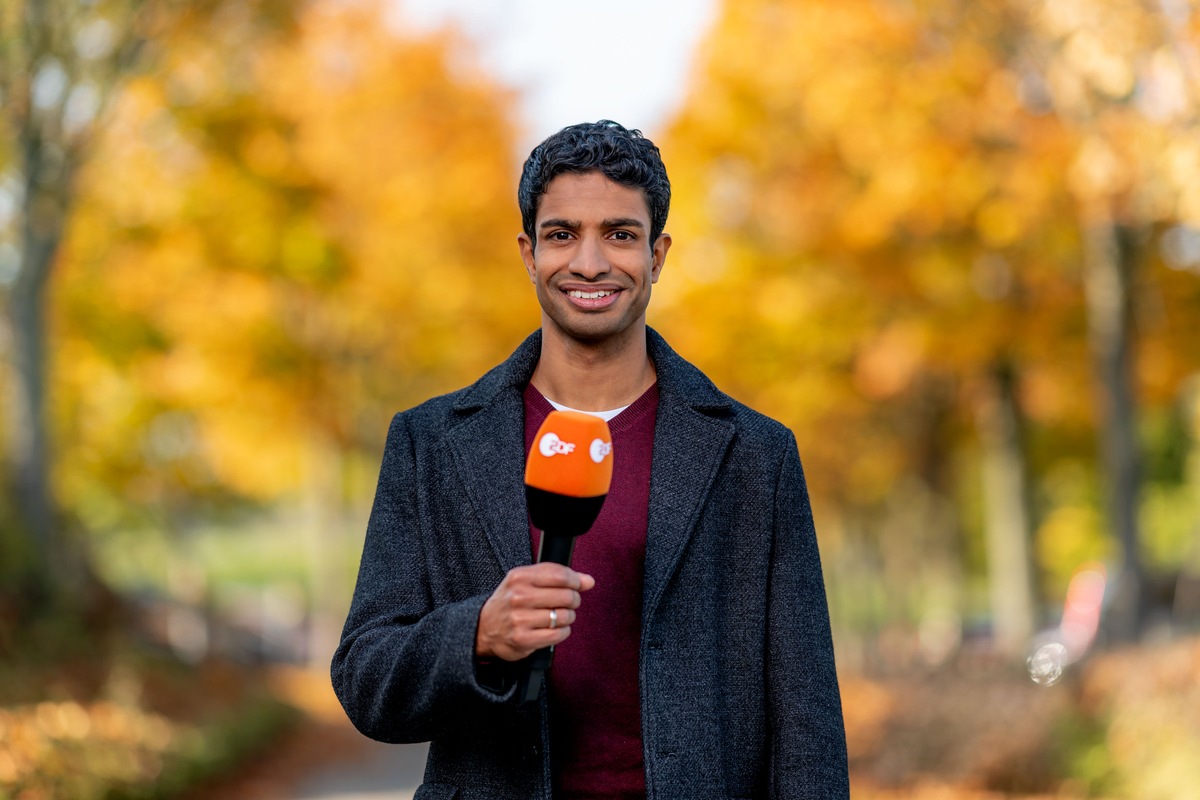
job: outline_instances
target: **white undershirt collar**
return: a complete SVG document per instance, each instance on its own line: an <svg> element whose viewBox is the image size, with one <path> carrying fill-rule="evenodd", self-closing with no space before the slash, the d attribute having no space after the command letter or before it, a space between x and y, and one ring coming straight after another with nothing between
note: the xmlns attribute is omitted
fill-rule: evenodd
<svg viewBox="0 0 1200 800"><path fill-rule="evenodd" d="M562 411L574 411L599 417L606 422L610 421L630 406L628 405L615 409L603 411L583 411L578 409L574 409L546 398L549 403L557 410Z"/></svg>

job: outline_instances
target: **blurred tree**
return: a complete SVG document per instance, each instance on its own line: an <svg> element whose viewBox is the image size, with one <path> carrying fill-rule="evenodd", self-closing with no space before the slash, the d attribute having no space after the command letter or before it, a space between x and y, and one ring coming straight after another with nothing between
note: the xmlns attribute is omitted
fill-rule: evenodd
<svg viewBox="0 0 1200 800"><path fill-rule="evenodd" d="M726 382L797 429L815 494L836 509L824 527L835 570L842 551L836 531L872 527L900 543L879 543L900 564L887 581L909 616L918 619L947 601L962 608L961 590L944 588L963 550L954 516L937 508L978 495L963 480L983 473L981 503L986 534L995 632L1001 648L1019 654L1038 620L1031 537L1037 521L1027 421L1053 433L1055 459L1075 449L1093 414L1087 403L1087 324L1096 320L1080 290L1087 237L1068 170L1082 148L1080 129L1057 114L1040 64L1029 55L1041 35L1023 7L994 2L796 2L761 0L727 5L704 51L691 91L667 144L679 197L673 218L678 284L661 287L663 323ZM1141 379L1158 403L1197 361L1165 327L1154 336L1159 373ZM1195 290L1161 297L1165 314L1195 310ZM910 514L897 530L896 505L933 509L925 519ZM685 324L696 313L717 323L705 329ZM1162 195L1171 180L1157 179L1149 190ZM1163 130L1144 114L1138 122L1151 132ZM983 470L963 466L982 459Z"/></svg>
<svg viewBox="0 0 1200 800"><path fill-rule="evenodd" d="M73 185L92 123L109 97L117 77L127 69L142 40L134 4L113 3L87 9L74 3L12 1L0 7L3 28L0 32L0 90L3 94L5 176L1 185L8 208L4 254L5 312L12 370L6 453L14 484L10 495L19 511L17 519L29 536L41 572L47 573L55 525L49 482L49 455L45 419L46 289L73 195Z"/></svg>
<svg viewBox="0 0 1200 800"><path fill-rule="evenodd" d="M1200 28L1193 3L1185 0L1084 1L1067 5L1039 4L1028 7L1029 36L1023 41L1023 57L1033 66L1058 117L1078 139L1066 184L1075 200L1083 245L1081 254L1090 346L1100 392L1100 440L1110 526L1121 547L1122 568L1112 615L1112 632L1122 639L1134 638L1144 622L1146 595L1139 516L1142 457L1139 443L1135 372L1135 306L1158 231L1173 224L1200 221L1200 197L1193 179L1181 174L1181 158L1196 168L1200 135L1200 59L1196 47Z"/></svg>
<svg viewBox="0 0 1200 800"><path fill-rule="evenodd" d="M47 420L47 294L62 239L77 199L77 176L88 156L93 136L126 75L153 63L161 53L152 45L173 26L183 26L220 10L221 2L103 0L83 4L66 0L6 0L0 7L0 88L3 124L0 134L0 192L9 211L1 221L7 242L0 251L0 284L4 292L4 323L8 333L11 399L7 416L6 458L17 525L27 538L34 565L34 581L48 591L54 569L67 561L61 542L56 542L57 515L50 480L52 458ZM290 3L266 1L236 4L246 16L274 22L282 19L277 9Z"/></svg>

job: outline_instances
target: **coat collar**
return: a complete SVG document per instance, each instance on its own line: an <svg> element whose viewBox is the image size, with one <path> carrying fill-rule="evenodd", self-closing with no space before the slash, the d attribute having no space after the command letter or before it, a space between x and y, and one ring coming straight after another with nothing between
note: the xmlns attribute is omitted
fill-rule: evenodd
<svg viewBox="0 0 1200 800"><path fill-rule="evenodd" d="M731 417L735 405L703 373L673 351L657 331L647 328L647 348L656 370L660 398L655 427L644 586L644 617L651 615L691 536L734 433ZM541 331L535 331L504 361L462 392L453 408L457 420L448 432L448 442L462 481L487 530L489 541L504 571L531 561L523 483L524 465L524 418L522 393L534 371L541 349Z"/></svg>
<svg viewBox="0 0 1200 800"><path fill-rule="evenodd" d="M677 354L653 328L647 328L647 350L656 370L660 394L670 394L672 398L700 412L720 415L730 413L733 401L723 393L699 370ZM455 413L470 414L491 404L500 392L515 390L521 392L532 377L540 356L542 333L538 330L530 334L507 359L484 375L474 384L466 389L454 407Z"/></svg>

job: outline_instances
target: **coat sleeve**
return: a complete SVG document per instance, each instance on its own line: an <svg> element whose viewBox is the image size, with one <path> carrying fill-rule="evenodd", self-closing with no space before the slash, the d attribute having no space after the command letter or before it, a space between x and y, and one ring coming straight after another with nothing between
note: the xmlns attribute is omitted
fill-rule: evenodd
<svg viewBox="0 0 1200 800"><path fill-rule="evenodd" d="M391 423L351 606L331 668L332 685L349 718L362 733L377 740L395 743L433 740L452 728L470 724L484 708L506 703L515 694L514 682L503 672L476 664L474 645L479 616L486 593L435 606L431 593L423 539L438 534L426 529L417 510L416 455L405 415L399 414Z"/></svg>
<svg viewBox="0 0 1200 800"><path fill-rule="evenodd" d="M777 481L775 501L775 526L769 576L766 684L770 732L771 799L784 800L795 798L834 800L849 797L848 772L845 735L825 591L810 504L794 437L790 433Z"/></svg>

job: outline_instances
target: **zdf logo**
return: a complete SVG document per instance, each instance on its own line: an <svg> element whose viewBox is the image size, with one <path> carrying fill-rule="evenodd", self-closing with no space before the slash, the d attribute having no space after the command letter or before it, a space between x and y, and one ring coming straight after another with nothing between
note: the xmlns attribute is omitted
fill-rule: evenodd
<svg viewBox="0 0 1200 800"><path fill-rule="evenodd" d="M589 448L589 454L594 463L600 464L604 458L612 452L612 446L611 442L605 442L598 438L592 441Z"/></svg>
<svg viewBox="0 0 1200 800"><path fill-rule="evenodd" d="M551 457L555 455L565 455L571 453L575 448L574 443L566 442L560 439L558 435L553 432L548 432L541 437L538 445L538 449L541 455L545 457Z"/></svg>

